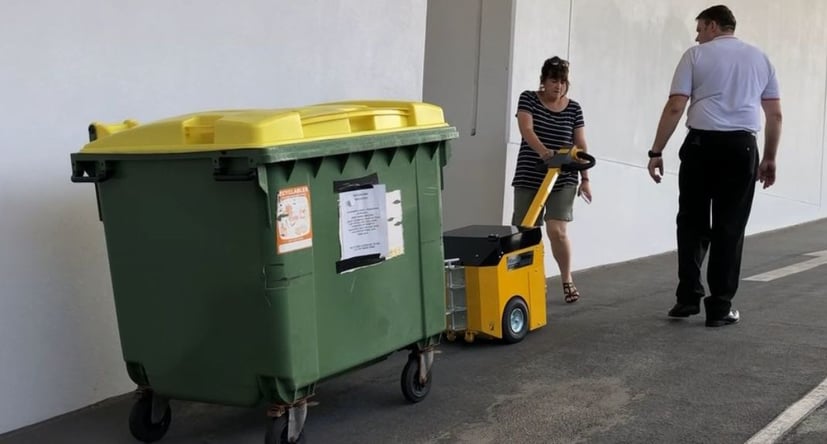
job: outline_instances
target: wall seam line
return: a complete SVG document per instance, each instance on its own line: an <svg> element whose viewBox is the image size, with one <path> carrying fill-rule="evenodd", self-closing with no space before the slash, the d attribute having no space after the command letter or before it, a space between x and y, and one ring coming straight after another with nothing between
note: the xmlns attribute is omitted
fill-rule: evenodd
<svg viewBox="0 0 827 444"><path fill-rule="evenodd" d="M827 76L825 76L824 102L822 116L823 119L822 124L822 144L820 170L820 183L819 192L818 207L821 208L824 201L824 188L825 182L824 178L825 172L824 168L825 160L825 149L827 149ZM827 57L825 57L825 73L827 73Z"/></svg>
<svg viewBox="0 0 827 444"><path fill-rule="evenodd" d="M476 136L479 116L479 99L480 87L481 65L482 26L483 24L483 14L484 0L480 0L479 3L477 27L476 64L476 72L474 84L473 107L473 119L470 132L470 136Z"/></svg>
<svg viewBox="0 0 827 444"><path fill-rule="evenodd" d="M573 8L574 0L570 0L569 14L568 27L568 33L567 46L566 59L569 60L571 59L571 52L572 30L573 12Z"/></svg>

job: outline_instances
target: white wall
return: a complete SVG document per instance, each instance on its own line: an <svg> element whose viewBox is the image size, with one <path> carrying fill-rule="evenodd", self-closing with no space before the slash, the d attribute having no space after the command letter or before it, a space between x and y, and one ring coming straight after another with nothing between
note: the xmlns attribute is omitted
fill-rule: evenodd
<svg viewBox="0 0 827 444"><path fill-rule="evenodd" d="M503 145L507 132L508 118L503 113L502 105L509 100L509 92L505 86L509 82L512 0L433 0L428 3L427 32L423 97L425 101L441 104L446 118L460 132L460 138L452 142L451 158L444 171L443 222L446 230L472 224L500 224L502 195L505 170L501 167L507 160Z"/></svg>
<svg viewBox="0 0 827 444"><path fill-rule="evenodd" d="M300 106L324 101L373 98L415 100L421 99L426 10L426 0L331 0L218 2L193 0L117 2L102 0L4 0L0 8L3 25L0 29L0 135L4 144L0 164L0 395L0 434L133 389L122 362L101 225L97 217L93 186L70 183L70 155L87 141L86 125L95 120L111 122L133 117L143 122L181 113L219 108Z"/></svg>
<svg viewBox="0 0 827 444"><path fill-rule="evenodd" d="M515 0L512 74L509 102L503 106L506 116L513 116L520 91L537 88L541 63L552 55L568 56L571 63L571 97L579 101L584 109L589 150L598 157L598 165L591 173L594 202L589 206L579 199L575 202L575 221L570 227L574 251L573 264L575 269L622 261L675 249L675 217L677 209L677 150L685 134L683 122L672 138L665 156L667 175L662 185L653 184L645 169L660 112L667 97L673 70L683 51L694 44L695 16L711 4L705 1L621 0ZM775 187L757 193L748 233L774 229L827 216L827 198L825 194L825 108L827 101L827 6L824 2L756 0L735 0L727 2L738 20L736 35L765 49L776 66L781 84L785 120L778 160L778 181ZM508 133L507 181L504 185L503 222L510 221L512 202L510 182L521 138L513 118ZM546 268L549 275L558 274L556 265L548 254Z"/></svg>
<svg viewBox="0 0 827 444"><path fill-rule="evenodd" d="M666 99L674 68L683 51L694 44L695 16L710 4L705 1L664 2L657 0L638 0L631 5L624 1L574 0L572 12L571 59L573 83L572 96L581 101L586 113L590 148L599 156L600 166L594 170L592 184L596 200L590 208L578 205L578 223L572 225L572 235L577 246L575 264L581 267L634 258L675 248L675 216L677 208L677 152L685 134L683 123L671 138L665 158L668 176L660 186L654 186L646 172L646 151L650 148L661 109ZM775 64L781 84L785 120L778 160L778 182L774 187L757 193L748 233L772 229L827 216L821 203L824 145L823 141L827 43L827 5L804 1L727 1L738 22L736 36L763 47ZM606 35L593 32L601 27ZM763 147L763 133L758 139Z"/></svg>

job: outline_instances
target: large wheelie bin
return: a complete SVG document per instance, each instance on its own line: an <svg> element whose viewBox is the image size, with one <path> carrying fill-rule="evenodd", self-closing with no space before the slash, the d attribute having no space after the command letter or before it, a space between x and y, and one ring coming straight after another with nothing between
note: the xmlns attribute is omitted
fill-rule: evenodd
<svg viewBox="0 0 827 444"><path fill-rule="evenodd" d="M411 351L400 380L404 396L413 403L422 400L430 389L433 350L443 330L445 313L441 211L442 168L447 162L449 140L458 136L456 130L445 123L441 108L420 102L358 101L276 110L238 110L195 113L141 125L133 121L110 125L95 123L89 126L90 142L72 156L72 182L93 183L105 234L120 338L127 372L139 389L128 423L133 436L144 442L160 441L171 423L170 399L267 408L266 443L300 441L308 403L320 381L381 360L402 349Z"/></svg>

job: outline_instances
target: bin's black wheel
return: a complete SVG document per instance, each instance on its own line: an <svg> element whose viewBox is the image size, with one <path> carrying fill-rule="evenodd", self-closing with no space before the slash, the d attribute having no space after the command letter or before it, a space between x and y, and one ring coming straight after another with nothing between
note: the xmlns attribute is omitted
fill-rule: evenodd
<svg viewBox="0 0 827 444"><path fill-rule="evenodd" d="M428 372L426 380L424 384L419 381L419 360L417 356L412 355L407 361L402 373L401 380L401 386L403 394L407 400L413 403L417 403L423 400L428 394L431 388L432 376L432 371Z"/></svg>
<svg viewBox="0 0 827 444"><path fill-rule="evenodd" d="M280 426L281 422L278 418L268 419L268 424L265 436L265 444L287 444L291 443L288 439L288 427L285 420L285 425ZM299 436L298 440L292 442L292 444L302 444L306 442L304 431ZM281 427L281 433L278 434L279 427Z"/></svg>
<svg viewBox="0 0 827 444"><path fill-rule="evenodd" d="M502 324L502 333L503 339L506 343L511 344L517 343L524 339L528 331L529 323L529 316L528 309L524 301L519 297L513 297L507 304L503 313Z"/></svg>
<svg viewBox="0 0 827 444"><path fill-rule="evenodd" d="M132 407L129 418L129 428L132 435L138 440L145 443L152 443L160 440L167 432L171 422L171 410L168 404L160 422L156 423L152 423L152 397L155 396L148 392L142 396Z"/></svg>

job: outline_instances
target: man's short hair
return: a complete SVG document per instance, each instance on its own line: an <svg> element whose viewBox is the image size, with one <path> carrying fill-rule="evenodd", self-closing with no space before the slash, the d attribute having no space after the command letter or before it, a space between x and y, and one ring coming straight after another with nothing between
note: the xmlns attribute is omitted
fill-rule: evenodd
<svg viewBox="0 0 827 444"><path fill-rule="evenodd" d="M717 23L722 30L729 31L734 31L736 27L736 20L731 10L726 5L717 5L706 9L699 14L696 18L696 20L703 20Z"/></svg>

